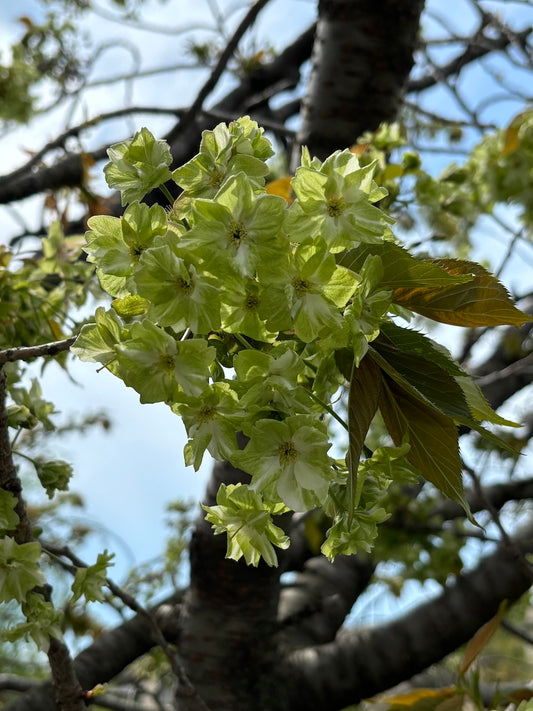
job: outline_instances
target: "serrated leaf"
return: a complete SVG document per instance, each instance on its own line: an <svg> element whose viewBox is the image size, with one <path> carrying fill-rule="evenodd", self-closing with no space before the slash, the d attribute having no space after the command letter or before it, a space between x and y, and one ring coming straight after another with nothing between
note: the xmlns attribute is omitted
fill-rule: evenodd
<svg viewBox="0 0 533 711"><path fill-rule="evenodd" d="M503 600L499 607L497 614L477 631L466 647L459 669L459 676L464 675L471 665L483 650L499 627L504 614L507 608L507 600Z"/></svg>
<svg viewBox="0 0 533 711"><path fill-rule="evenodd" d="M481 266L473 262L448 259L440 259L433 262L452 276L473 276L468 282L437 287L396 288L394 292L394 302L431 319L439 322L457 326L474 327L505 325L519 326L533 319L515 307L507 290L498 280Z"/></svg>
<svg viewBox="0 0 533 711"><path fill-rule="evenodd" d="M398 327L393 324L386 324L382 329L385 335L394 337L395 345L391 344L381 337L374 341L369 351L370 355L390 377L413 396L432 406L455 421L474 430L498 447L516 453L512 445L480 425L478 420L487 420L495 424L514 425L494 413L473 381L443 350L439 349L421 334ZM399 348L396 344L406 347L414 347L416 352Z"/></svg>
<svg viewBox="0 0 533 711"><path fill-rule="evenodd" d="M463 424L471 423L472 419L464 394L456 379L435 363L414 353L401 350L383 339L377 338L369 349L369 354L389 377L413 397L435 408L449 417Z"/></svg>
<svg viewBox="0 0 533 711"><path fill-rule="evenodd" d="M410 446L409 452L404 456L419 470L423 477L433 484L445 495L460 503L471 520L468 504L464 495L461 460L459 454L457 429L452 420L432 407L423 403L401 387L393 380L384 375L383 383L380 393L380 410L389 433L397 446L408 440Z"/></svg>
<svg viewBox="0 0 533 711"><path fill-rule="evenodd" d="M428 361L435 363L441 367L445 372L453 376L461 376L465 375L463 370L447 351L444 347L436 343L422 333L408 328L401 327L393 322L384 322L381 326L382 333L399 349L420 356Z"/></svg>
<svg viewBox="0 0 533 711"><path fill-rule="evenodd" d="M432 260L419 260L414 257L404 248L391 242L383 242L379 244L362 244L355 249L340 254L337 258L337 263L359 274L368 257L375 256L380 257L383 268L383 276L379 285L384 288L395 289L405 287L426 286L444 286L469 281L471 277L467 275L452 275Z"/></svg>
<svg viewBox="0 0 533 711"><path fill-rule="evenodd" d="M512 427L521 427L522 425L506 419L497 414L492 408L486 399L481 390L471 377L465 374L464 376L456 377L456 380L463 391L472 414L478 421L487 421L493 424Z"/></svg>

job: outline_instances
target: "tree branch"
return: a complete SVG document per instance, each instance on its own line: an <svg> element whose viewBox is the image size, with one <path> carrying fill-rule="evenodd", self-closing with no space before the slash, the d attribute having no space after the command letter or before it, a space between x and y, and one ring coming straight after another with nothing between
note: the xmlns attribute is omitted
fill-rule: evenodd
<svg viewBox="0 0 533 711"><path fill-rule="evenodd" d="M523 558L518 559L515 552L502 545L496 552L481 561L476 569L461 576L438 597L420 605L404 616L389 623L365 630L351 629L340 633L335 642L296 651L290 656L284 672L291 681L287 685L287 707L294 711L303 711L311 707L334 711L386 690L418 673L438 661L464 643L486 622L494 616L502 600L516 601L531 585L533 577ZM522 553L533 551L533 525L513 539Z"/></svg>
<svg viewBox="0 0 533 711"><path fill-rule="evenodd" d="M54 356L62 352L69 350L70 346L76 341L76 336L59 341L51 342L34 346L22 347L16 347L0 351L0 366L7 362L11 362L19 360L27 361L38 357L49 356Z"/></svg>
<svg viewBox="0 0 533 711"><path fill-rule="evenodd" d="M74 667L83 689L89 690L98 684L109 682L134 661L148 652L154 645L151 626L145 616L137 615L116 628L105 631L95 639L93 643L75 658ZM6 706L2 711L58 711L52 696L52 688L50 682L44 682L34 687ZM176 643L179 635L178 608L183 596L183 591L178 591L151 610L156 616L159 627L170 642Z"/></svg>
<svg viewBox="0 0 533 711"><path fill-rule="evenodd" d="M227 66L245 32L252 26L262 9L267 5L270 0L256 0L239 25L232 36L227 43L216 64L213 70L190 107L184 116L167 137L168 142L172 143L174 139L192 123L195 121L203 106L204 101L215 87Z"/></svg>
<svg viewBox="0 0 533 711"><path fill-rule="evenodd" d="M374 571L374 565L369 557L361 556L339 556L331 563L323 556L316 556L306 562L303 572L295 574L294 580L281 589L278 617L280 623L282 643L292 649L300 647L332 641L360 594L366 589Z"/></svg>
<svg viewBox="0 0 533 711"><path fill-rule="evenodd" d="M532 32L531 28L522 31L511 37L506 34L502 34L498 37L488 37L482 33L485 27L481 27L462 53L449 62L438 69L438 73L433 72L417 79L412 79L407 83L406 94L418 93L439 83L443 77L447 78L457 76L464 67L476 60L492 52L504 50L515 41L524 42Z"/></svg>

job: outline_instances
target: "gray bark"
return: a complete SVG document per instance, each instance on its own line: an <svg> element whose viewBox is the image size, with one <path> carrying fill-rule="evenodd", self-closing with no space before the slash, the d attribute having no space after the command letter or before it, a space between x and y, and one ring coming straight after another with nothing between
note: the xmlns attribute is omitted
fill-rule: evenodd
<svg viewBox="0 0 533 711"><path fill-rule="evenodd" d="M351 147L364 132L376 129L381 122L394 120L397 116L407 79L413 63L413 56L424 0L414 0L404 3L397 0L321 0L309 84L302 106L298 144L308 146L312 154L323 160L335 150ZM296 145L292 161L294 167L299 162L299 145Z"/></svg>

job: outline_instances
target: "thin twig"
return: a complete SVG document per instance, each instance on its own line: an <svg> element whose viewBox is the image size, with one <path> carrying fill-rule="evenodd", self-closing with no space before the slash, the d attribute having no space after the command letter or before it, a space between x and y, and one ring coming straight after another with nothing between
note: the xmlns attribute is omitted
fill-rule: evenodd
<svg viewBox="0 0 533 711"><path fill-rule="evenodd" d="M187 699L191 709L198 709L198 711L210 711L189 679L181 661L178 656L171 648L164 636L155 615L139 603L135 598L109 578L106 578L106 584L110 591L135 613L144 617L149 623L153 633L154 640L164 653L170 665L172 671L178 682L178 694L180 698ZM46 550L57 556L62 556L66 558L79 568L85 568L89 566L66 546L60 547L48 545Z"/></svg>
<svg viewBox="0 0 533 711"><path fill-rule="evenodd" d="M228 42L218 61L207 80L198 93L196 98L185 115L179 123L168 135L167 139L169 143L172 143L176 136L184 130L195 120L203 107L203 103L207 97L215 87L217 83L234 53L242 37L254 22L261 10L267 5L270 0L258 0L250 9L241 22Z"/></svg>
<svg viewBox="0 0 533 711"><path fill-rule="evenodd" d="M50 356L54 356L62 352L67 351L76 339L76 335L63 340L51 342L34 346L22 347L15 347L0 351L0 366L8 362L12 362L20 360L27 361L37 357Z"/></svg>

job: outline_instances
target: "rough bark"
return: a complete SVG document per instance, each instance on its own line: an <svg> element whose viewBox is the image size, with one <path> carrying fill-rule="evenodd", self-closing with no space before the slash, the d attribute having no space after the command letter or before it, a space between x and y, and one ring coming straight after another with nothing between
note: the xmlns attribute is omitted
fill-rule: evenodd
<svg viewBox="0 0 533 711"><path fill-rule="evenodd" d="M312 154L324 159L335 150L350 147L363 132L375 130L381 122L394 120L399 109L406 82L413 63L413 52L424 2L420 0L405 3L389 0L377 3L373 0L322 0L319 4L319 17L313 51L311 75L301 111L301 124L297 143L308 146ZM293 165L297 164L299 157L299 146L295 146Z"/></svg>
<svg viewBox="0 0 533 711"><path fill-rule="evenodd" d="M280 576L281 568L271 568L261 562L257 568L225 558L226 536L214 537L211 527L200 514L190 546L191 578L181 611L180 651L186 668L187 675L210 709L218 711L249 711L253 698L253 709L269 709L269 698L274 689L268 688L272 669L278 658L276 634ZM205 502L213 506L220 483L233 483L249 479L247 475L226 463L215 464Z"/></svg>

